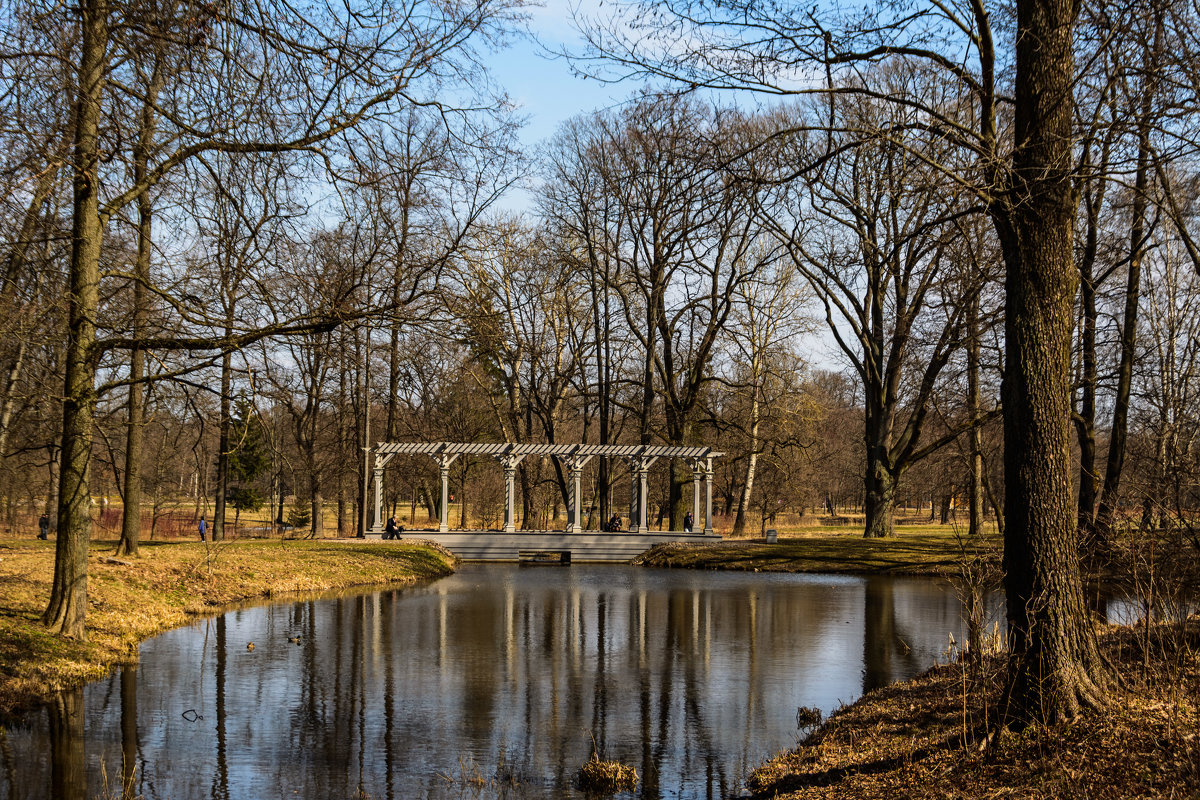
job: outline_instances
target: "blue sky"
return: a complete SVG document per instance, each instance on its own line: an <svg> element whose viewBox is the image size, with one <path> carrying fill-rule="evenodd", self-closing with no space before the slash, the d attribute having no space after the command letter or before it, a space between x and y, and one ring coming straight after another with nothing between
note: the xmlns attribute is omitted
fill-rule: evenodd
<svg viewBox="0 0 1200 800"><path fill-rule="evenodd" d="M578 49L580 40L571 18L571 9L581 6L579 0L542 0L541 5L527 9L530 16L529 27L537 42L524 38L514 38L509 47L493 55L488 66L496 83L506 91L529 121L521 137L525 145L531 146L552 136L561 123L577 115L613 105L630 96L637 88L634 83L607 85L574 77L567 60L550 58L545 51L565 48ZM583 7L595 6L598 0L583 0Z"/></svg>

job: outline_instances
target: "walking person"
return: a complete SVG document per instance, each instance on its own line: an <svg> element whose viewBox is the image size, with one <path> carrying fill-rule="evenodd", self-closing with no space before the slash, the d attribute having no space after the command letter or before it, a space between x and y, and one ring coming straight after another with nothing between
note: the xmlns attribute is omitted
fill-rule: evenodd
<svg viewBox="0 0 1200 800"><path fill-rule="evenodd" d="M49 516L47 513L43 513L40 517L38 522L39 530L38 539L45 540L48 538L49 522Z"/></svg>
<svg viewBox="0 0 1200 800"><path fill-rule="evenodd" d="M692 512L688 512L685 516L683 525L684 531L690 533L693 531L694 519Z"/></svg>
<svg viewBox="0 0 1200 800"><path fill-rule="evenodd" d="M198 529L201 541L207 541L206 533L207 535L207 525L206 520L204 515L202 515L199 521L198 525Z"/></svg>

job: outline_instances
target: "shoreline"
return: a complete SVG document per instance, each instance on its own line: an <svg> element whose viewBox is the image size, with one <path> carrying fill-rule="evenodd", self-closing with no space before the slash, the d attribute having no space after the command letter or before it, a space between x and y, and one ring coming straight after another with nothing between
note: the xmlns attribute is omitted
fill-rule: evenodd
<svg viewBox="0 0 1200 800"><path fill-rule="evenodd" d="M140 557L112 558L115 541L92 540L89 553L87 641L81 642L50 634L39 622L49 596L54 564L54 540L0 539L0 717L13 717L44 704L58 692L98 680L122 664L136 662L140 643L168 630L247 604L276 602L318 593L412 584L453 574L457 558L430 545L405 540L385 544L352 540L235 540L213 543L171 541L143 542Z"/></svg>
<svg viewBox="0 0 1200 800"><path fill-rule="evenodd" d="M728 539L712 544L670 543L656 546L633 560L632 564L650 567L765 572L924 576L948 578L960 575L964 561L999 566L1001 545L998 537L990 535L971 540L950 532L905 534L883 539L868 539L859 534L822 534L780 535L777 543L767 543L760 539Z"/></svg>
<svg viewBox="0 0 1200 800"><path fill-rule="evenodd" d="M389 543L358 539L237 539L220 542L165 540L142 542L139 557L112 558L115 540L94 539L89 554L87 642L80 642L49 634L39 623L52 582L55 541L0 537L0 708L0 717L16 715L45 703L58 692L102 678L119 665L135 661L140 643L165 631L241 606L326 592L410 584L452 574L459 561L454 555L412 532L412 537ZM668 544L654 547L631 562L634 566L855 574L896 574L950 577L963 548L961 537L942 534L922 534L868 541L859 535L822 533L785 537L770 546L757 539L728 540L712 545ZM983 553L989 544L981 541L974 546Z"/></svg>

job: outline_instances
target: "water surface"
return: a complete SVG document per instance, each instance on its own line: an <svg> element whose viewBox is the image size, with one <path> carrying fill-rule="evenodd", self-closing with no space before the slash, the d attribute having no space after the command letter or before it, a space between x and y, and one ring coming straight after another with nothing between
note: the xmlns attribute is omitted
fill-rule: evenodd
<svg viewBox="0 0 1200 800"><path fill-rule="evenodd" d="M549 798L582 797L571 782L592 749L636 767L643 780L630 798L736 797L748 772L807 732L796 725L797 706L817 707L828 713L875 687L919 673L945 652L951 634L960 636L959 602L947 583L925 579L724 573L606 566L532 567L467 565L458 574L423 587L241 609L144 642L139 665L121 670L6 729L0 741L0 799L121 797L123 775L131 797L171 800L198 798Z"/></svg>

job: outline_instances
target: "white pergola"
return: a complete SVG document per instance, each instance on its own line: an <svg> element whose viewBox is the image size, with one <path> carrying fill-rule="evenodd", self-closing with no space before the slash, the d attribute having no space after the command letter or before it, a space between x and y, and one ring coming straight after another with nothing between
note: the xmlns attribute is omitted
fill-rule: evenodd
<svg viewBox="0 0 1200 800"><path fill-rule="evenodd" d="M450 466L461 455L483 455L495 458L503 467L505 492L504 532L515 532L515 501L514 478L517 466L527 456L552 457L559 458L568 472L568 520L565 533L578 533L581 529L580 484L583 467L592 457L620 458L628 464L632 481L629 532L636 533L647 531L647 502L648 476L651 466L660 458L684 458L690 463L693 480L693 520L700 520L701 479L704 483L704 534L712 535L712 495L713 459L724 454L707 447L638 445L476 443L427 442L419 443L379 443L367 452L374 455L374 533L383 529L383 470L394 456L402 454L428 454L440 467L441 493L439 532L448 532L448 482Z"/></svg>

